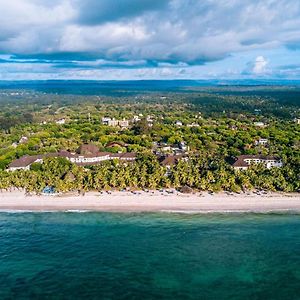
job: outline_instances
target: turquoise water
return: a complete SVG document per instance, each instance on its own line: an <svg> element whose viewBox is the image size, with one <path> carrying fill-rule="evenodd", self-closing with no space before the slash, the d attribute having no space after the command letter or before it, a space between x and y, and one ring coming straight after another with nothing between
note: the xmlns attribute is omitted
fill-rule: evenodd
<svg viewBox="0 0 300 300"><path fill-rule="evenodd" d="M0 213L0 299L235 299L300 299L300 215L187 215L165 214L113 214L91 213Z"/></svg>

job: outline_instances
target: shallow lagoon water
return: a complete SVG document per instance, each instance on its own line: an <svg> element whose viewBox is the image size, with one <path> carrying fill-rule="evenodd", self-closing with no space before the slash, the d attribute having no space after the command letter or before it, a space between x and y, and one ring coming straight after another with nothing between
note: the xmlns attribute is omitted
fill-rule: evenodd
<svg viewBox="0 0 300 300"><path fill-rule="evenodd" d="M300 299L300 214L217 214L195 215L159 213L153 214L79 213L74 212L38 213L4 213L0 214L0 299L158 299Z"/></svg>

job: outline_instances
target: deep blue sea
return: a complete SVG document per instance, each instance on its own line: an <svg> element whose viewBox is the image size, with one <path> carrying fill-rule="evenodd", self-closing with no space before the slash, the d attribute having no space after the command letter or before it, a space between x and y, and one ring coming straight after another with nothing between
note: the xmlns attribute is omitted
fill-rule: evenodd
<svg viewBox="0 0 300 300"><path fill-rule="evenodd" d="M169 214L141 214L85 213L69 212L65 213L0 213L0 299L225 299L278 299L285 300L300 299L300 215L275 215L251 214L223 215L219 214L197 215Z"/></svg>
<svg viewBox="0 0 300 300"><path fill-rule="evenodd" d="M160 93L169 92L186 92L201 91L202 87L207 93L207 88L212 87L226 88L223 92L225 92L227 87L258 87L262 86L266 87L279 86L292 86L298 88L295 90L299 92L300 80L165 80L113 81L72 80L54 80L12 81L0 81L0 92L2 89L25 90L31 90L39 92L48 93L78 95L92 95L115 96L133 96L141 93L156 92Z"/></svg>

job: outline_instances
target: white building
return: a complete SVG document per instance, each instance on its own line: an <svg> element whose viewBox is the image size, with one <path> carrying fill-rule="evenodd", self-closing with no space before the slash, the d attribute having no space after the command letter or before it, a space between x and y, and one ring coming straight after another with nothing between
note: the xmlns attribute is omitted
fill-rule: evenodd
<svg viewBox="0 0 300 300"><path fill-rule="evenodd" d="M129 121L124 119L122 120L117 120L114 118L112 119L108 117L103 117L102 120L102 124L105 125L114 127L119 126L122 128L127 128L129 125Z"/></svg>
<svg viewBox="0 0 300 300"><path fill-rule="evenodd" d="M269 143L268 139L262 138L261 138L255 142L256 145L260 145L264 146L268 144Z"/></svg>
<svg viewBox="0 0 300 300"><path fill-rule="evenodd" d="M187 151L188 149L188 148L185 142L184 141L180 141L182 142L179 142L178 147L179 145L179 149L183 151Z"/></svg>
<svg viewBox="0 0 300 300"><path fill-rule="evenodd" d="M117 159L124 162L130 162L136 160L136 153L131 152L125 153L120 153L98 152L83 154L71 153L67 151L60 151L60 152L41 155L28 156L28 155L22 157L13 161L8 167L7 171L26 170L30 170L30 166L34 163L43 163L44 158L51 157L56 158L61 157L65 158L71 162L81 166L96 165L100 162L110 160Z"/></svg>
<svg viewBox="0 0 300 300"><path fill-rule="evenodd" d="M62 125L66 123L66 120L65 119L61 119L57 121L56 120L56 124Z"/></svg>
<svg viewBox="0 0 300 300"><path fill-rule="evenodd" d="M103 117L102 120L102 124L104 125L108 125L111 120L111 118L109 117Z"/></svg>
<svg viewBox="0 0 300 300"><path fill-rule="evenodd" d="M135 115L132 120L133 123L141 121L141 118L140 117Z"/></svg>
<svg viewBox="0 0 300 300"><path fill-rule="evenodd" d="M96 155L87 156L81 155L75 155L71 157L67 158L68 159L73 163L80 164L89 164L96 163L110 159L110 153L102 152L104 153L100 152Z"/></svg>
<svg viewBox="0 0 300 300"><path fill-rule="evenodd" d="M263 127L266 125L262 122L254 122L254 126L259 127Z"/></svg>
<svg viewBox="0 0 300 300"><path fill-rule="evenodd" d="M7 170L9 171L24 170L30 170L30 166L34 163L40 163L43 161L41 155L29 156L27 155L15 160L9 165Z"/></svg>
<svg viewBox="0 0 300 300"><path fill-rule="evenodd" d="M107 125L110 126L114 127L118 126L119 122L119 121L114 118L112 119L110 121L109 120Z"/></svg>
<svg viewBox="0 0 300 300"><path fill-rule="evenodd" d="M26 136L22 136L19 141L19 144L24 144L28 142L28 138Z"/></svg>
<svg viewBox="0 0 300 300"><path fill-rule="evenodd" d="M274 157L270 156L254 155L242 155L237 158L237 159L233 165L234 169L239 170L244 170L248 169L251 165L260 163L264 165L265 165L265 167L269 169L273 167L282 167L283 163L281 159L279 158Z"/></svg>
<svg viewBox="0 0 300 300"><path fill-rule="evenodd" d="M296 124L300 125L300 119L299 118L295 118L294 121Z"/></svg>
<svg viewBox="0 0 300 300"><path fill-rule="evenodd" d="M201 126L197 123L190 123L192 124L187 124L187 127L197 127Z"/></svg>
<svg viewBox="0 0 300 300"><path fill-rule="evenodd" d="M129 127L129 121L124 119L119 121L118 120L118 124L121 128L125 128Z"/></svg>

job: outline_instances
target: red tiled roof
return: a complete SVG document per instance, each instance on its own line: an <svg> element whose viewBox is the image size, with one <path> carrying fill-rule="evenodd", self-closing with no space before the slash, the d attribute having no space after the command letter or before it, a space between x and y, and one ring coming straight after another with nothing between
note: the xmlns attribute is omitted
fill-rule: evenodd
<svg viewBox="0 0 300 300"><path fill-rule="evenodd" d="M233 165L233 167L248 167L248 164L242 159L238 159L238 161L237 159Z"/></svg>
<svg viewBox="0 0 300 300"><path fill-rule="evenodd" d="M97 145L91 144L85 144L81 145L77 151L78 154L88 155L95 154L99 152L99 149Z"/></svg>
<svg viewBox="0 0 300 300"><path fill-rule="evenodd" d="M135 159L136 157L136 153L132 152L126 153L120 153L100 152L92 153L84 155L82 154L73 154L67 151L64 150L59 152L53 153L48 153L46 154L29 156L27 155L15 160L9 164L10 169L11 168L24 168L30 165L39 159L43 159L49 157L56 157L73 158L77 158L82 157L87 158L100 157L109 156L109 158L114 158L123 160L130 159ZM82 165L94 165L102 162L83 162L81 163L77 163L75 164Z"/></svg>
<svg viewBox="0 0 300 300"><path fill-rule="evenodd" d="M15 160L9 164L9 167L12 168L19 168L26 167L30 165L38 159L42 159L42 157L43 156L39 155L30 156L27 155Z"/></svg>
<svg viewBox="0 0 300 300"><path fill-rule="evenodd" d="M177 163L178 163L179 160L183 158L183 155L172 155L165 157L161 162L160 161L161 165L165 166L169 166L174 165Z"/></svg>
<svg viewBox="0 0 300 300"><path fill-rule="evenodd" d="M136 158L136 153L132 152L127 152L122 154L121 153L120 159L132 158Z"/></svg>
<svg viewBox="0 0 300 300"><path fill-rule="evenodd" d="M114 142L110 142L105 146L108 147L114 147L115 146L126 147L126 144L122 142L112 141Z"/></svg>
<svg viewBox="0 0 300 300"><path fill-rule="evenodd" d="M95 152L97 153L81 154L71 154L70 152L70 156L64 156L67 157L71 157L75 158L82 157L88 158L99 157L106 156L112 154L109 152Z"/></svg>
<svg viewBox="0 0 300 300"><path fill-rule="evenodd" d="M11 162L9 165L10 168L23 168L28 166L35 162L36 160L41 159L53 157L71 157L73 156L70 152L66 151L59 151L61 152L49 153L37 155L31 155L33 156L26 155L22 157Z"/></svg>
<svg viewBox="0 0 300 300"><path fill-rule="evenodd" d="M64 150L59 151L61 152L55 153L57 156L62 157L69 158L74 157L74 153L73 155L71 152Z"/></svg>
<svg viewBox="0 0 300 300"><path fill-rule="evenodd" d="M113 159L115 158L118 159L124 154L120 153L110 153L110 158L114 158Z"/></svg>

